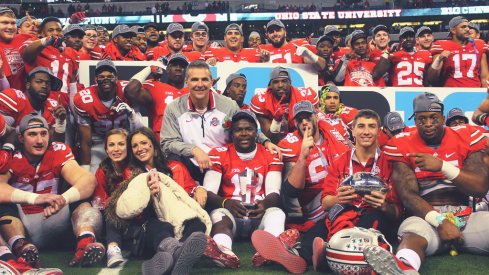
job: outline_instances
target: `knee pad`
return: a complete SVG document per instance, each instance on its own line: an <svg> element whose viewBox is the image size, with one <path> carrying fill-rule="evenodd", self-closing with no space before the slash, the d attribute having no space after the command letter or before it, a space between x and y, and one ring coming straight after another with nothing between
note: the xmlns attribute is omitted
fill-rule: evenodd
<svg viewBox="0 0 489 275"><path fill-rule="evenodd" d="M232 232L233 230L233 235L235 234L236 230L236 222L233 216L230 211L224 208L219 208L214 210L210 213L210 217L213 225L221 221L223 221L222 220L224 216L228 217L231 221L233 225Z"/></svg>
<svg viewBox="0 0 489 275"><path fill-rule="evenodd" d="M271 207L267 209L266 210L262 219L264 219L270 217L276 217L276 219L282 219L285 221L286 216L282 209L281 209L277 207Z"/></svg>
<svg viewBox="0 0 489 275"><path fill-rule="evenodd" d="M406 233L410 233L418 235L422 237L426 240L428 244L425 250L426 255L432 255L439 250L440 242L437 231L430 224L420 217L412 216L403 221L400 226L398 232L398 236L401 237Z"/></svg>
<svg viewBox="0 0 489 275"><path fill-rule="evenodd" d="M96 235L100 235L103 225L103 218L101 213L97 208L91 207L84 207L80 209L75 210L72 215L72 222L74 232L77 228L82 227L92 227Z"/></svg>

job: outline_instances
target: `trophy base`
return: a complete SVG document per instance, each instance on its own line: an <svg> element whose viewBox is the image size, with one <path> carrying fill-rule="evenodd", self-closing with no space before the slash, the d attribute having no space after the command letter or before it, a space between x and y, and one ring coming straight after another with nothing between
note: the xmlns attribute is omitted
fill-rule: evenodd
<svg viewBox="0 0 489 275"><path fill-rule="evenodd" d="M258 208L256 204L244 203L243 202L241 203L246 209L251 210L256 210Z"/></svg>

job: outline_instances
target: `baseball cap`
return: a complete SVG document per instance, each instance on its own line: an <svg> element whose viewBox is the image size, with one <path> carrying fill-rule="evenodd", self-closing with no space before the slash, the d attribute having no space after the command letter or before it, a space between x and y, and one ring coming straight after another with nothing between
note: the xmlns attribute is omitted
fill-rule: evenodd
<svg viewBox="0 0 489 275"><path fill-rule="evenodd" d="M172 23L167 27L166 32L167 30L167 34L173 34L175 32L179 32L184 33L184 29L182 25L178 23Z"/></svg>
<svg viewBox="0 0 489 275"><path fill-rule="evenodd" d="M48 74L51 80L51 90L55 91L59 91L62 88L63 84L62 80L61 80L56 76L54 74L49 68L40 66L35 68L28 74L28 78L29 80L37 73L44 73Z"/></svg>
<svg viewBox="0 0 489 275"><path fill-rule="evenodd" d="M29 19L30 18L27 16L22 17L19 21L18 27L19 25L19 27ZM37 20L37 18L33 16L30 16L31 19L33 20ZM5 13L1 11L1 7L0 10L0 14L3 13Z"/></svg>
<svg viewBox="0 0 489 275"><path fill-rule="evenodd" d="M187 58L184 54L180 53L176 53L172 55L168 58L167 65L168 65L175 62L179 61L183 61L186 65L185 65L186 67L189 63Z"/></svg>
<svg viewBox="0 0 489 275"><path fill-rule="evenodd" d="M237 25L239 24L233 23L231 24L229 24L225 29L225 33L226 33L230 30L238 30L241 34L242 36L243 32L241 26Z"/></svg>
<svg viewBox="0 0 489 275"><path fill-rule="evenodd" d="M278 78L286 78L290 79L290 75L287 69L283 67L279 66L273 69L270 74L270 80L272 80Z"/></svg>
<svg viewBox="0 0 489 275"><path fill-rule="evenodd" d="M409 27L403 27L400 31L399 36L402 37L406 34L408 33L412 33L414 37L415 33L415 32L413 28Z"/></svg>
<svg viewBox="0 0 489 275"><path fill-rule="evenodd" d="M394 132L405 128L405 125L402 118L400 114L396 112L388 112L384 118L384 122L383 124L390 132Z"/></svg>
<svg viewBox="0 0 489 275"><path fill-rule="evenodd" d="M332 25L327 25L324 29L324 33L322 34L327 35L331 35L331 33L335 32L340 33L339 29L336 26Z"/></svg>
<svg viewBox="0 0 489 275"><path fill-rule="evenodd" d="M64 36L68 35L69 34L73 34L78 33L83 35L83 36L85 35L85 31L84 30L80 25L74 24L69 24L64 31Z"/></svg>
<svg viewBox="0 0 489 275"><path fill-rule="evenodd" d="M464 22L468 22L469 21L465 18L461 16L457 16L453 18L449 21L449 26L450 30L452 28L458 27L457 26L460 24Z"/></svg>
<svg viewBox="0 0 489 275"><path fill-rule="evenodd" d="M304 100L297 103L293 106L293 116L294 118L299 114L303 112L314 114L316 111L313 105L310 101Z"/></svg>
<svg viewBox="0 0 489 275"><path fill-rule="evenodd" d="M11 9L8 7L0 7L0 14L9 13L11 13L15 15L15 14L12 9Z"/></svg>
<svg viewBox="0 0 489 275"><path fill-rule="evenodd" d="M413 102L413 114L408 118L410 119L415 116L415 113L420 112L443 112L444 106L443 104L435 94L427 92L426 92L418 94L414 99Z"/></svg>
<svg viewBox="0 0 489 275"><path fill-rule="evenodd" d="M150 23L145 24L143 28L145 29L143 30L146 30L150 27L152 27L156 29L158 29L158 28L157 24L153 22L148 22Z"/></svg>
<svg viewBox="0 0 489 275"><path fill-rule="evenodd" d="M130 33L134 35L136 35L136 32L128 26L123 24L124 25L119 25L115 27L112 33L112 39L115 39L118 35L127 34L125 33Z"/></svg>
<svg viewBox="0 0 489 275"><path fill-rule="evenodd" d="M276 19L273 19L267 23L266 27L267 29L271 27L272 26L277 26L281 28L284 28L285 30L285 26L280 20Z"/></svg>
<svg viewBox="0 0 489 275"><path fill-rule="evenodd" d="M247 81L246 76L246 75L238 73L233 73L229 75L226 79L226 87L229 86L230 83L234 80L238 78L242 78L246 81Z"/></svg>
<svg viewBox="0 0 489 275"><path fill-rule="evenodd" d="M95 30L98 32L108 32L108 30L103 26L96 26Z"/></svg>
<svg viewBox="0 0 489 275"><path fill-rule="evenodd" d="M325 93L334 92L340 95L340 91L338 87L335 85L331 83L328 83L321 87L321 88L319 92L319 97L320 97Z"/></svg>
<svg viewBox="0 0 489 275"><path fill-rule="evenodd" d="M257 128L258 126L258 124L256 116L254 113L248 110L241 110L237 112L232 116L231 123L234 123L241 119L246 119L254 123Z"/></svg>
<svg viewBox="0 0 489 275"><path fill-rule="evenodd" d="M478 25L473 23L470 23L469 26L470 29L472 29L476 30L477 33L480 33L480 30Z"/></svg>
<svg viewBox="0 0 489 275"><path fill-rule="evenodd" d="M191 31L192 33L196 31L204 31L209 32L209 29L207 25L203 22L195 22L191 27Z"/></svg>
<svg viewBox="0 0 489 275"><path fill-rule="evenodd" d="M17 128L17 133L19 134L23 134L26 130L30 129L39 128L44 128L49 130L49 127L47 122L45 118L36 113L32 113L23 117L20 122ZM31 121L34 121L39 122L33 125L29 125Z"/></svg>
<svg viewBox="0 0 489 275"><path fill-rule="evenodd" d="M145 32L144 33L144 28L138 25L134 25L136 26L132 26L131 29L137 34L144 34Z"/></svg>
<svg viewBox="0 0 489 275"><path fill-rule="evenodd" d="M93 30L96 31L97 30L96 26L92 25L85 25L81 28L85 31L89 30Z"/></svg>
<svg viewBox="0 0 489 275"><path fill-rule="evenodd" d="M362 38L367 39L367 35L361 30L356 30L352 32L350 41L351 41L352 44L358 39Z"/></svg>
<svg viewBox="0 0 489 275"><path fill-rule="evenodd" d="M418 29L415 36L416 38L420 36L422 33L427 32L432 33L432 31L430 27L426 26L422 26L419 28Z"/></svg>
<svg viewBox="0 0 489 275"><path fill-rule="evenodd" d="M96 74L97 74L108 69L110 71L117 73L117 70L115 65L112 61L108 59L105 59L100 61L96 64L95 73Z"/></svg>
<svg viewBox="0 0 489 275"><path fill-rule="evenodd" d="M382 24L376 26L372 29L372 33L374 36L377 32L382 31L386 31L388 34L389 32L388 28L384 25L380 25Z"/></svg>
<svg viewBox="0 0 489 275"><path fill-rule="evenodd" d="M251 32L250 33L248 37L250 38L253 37L261 37L259 33L257 31L253 31Z"/></svg>
<svg viewBox="0 0 489 275"><path fill-rule="evenodd" d="M453 119L457 118L461 118L466 122L464 123L469 123L469 121L467 117L465 115L462 109L458 108L452 108L448 113L447 119L446 122L447 127Z"/></svg>
<svg viewBox="0 0 489 275"><path fill-rule="evenodd" d="M322 36L318 39L318 40L316 44L317 45L322 42L324 41L328 41L332 43L334 43L334 38L332 36L328 35L324 35Z"/></svg>

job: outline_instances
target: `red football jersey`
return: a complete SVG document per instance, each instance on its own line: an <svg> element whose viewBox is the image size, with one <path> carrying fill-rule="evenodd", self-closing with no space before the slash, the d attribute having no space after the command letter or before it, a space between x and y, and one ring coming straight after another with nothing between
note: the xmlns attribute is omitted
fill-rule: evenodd
<svg viewBox="0 0 489 275"><path fill-rule="evenodd" d="M271 119L276 110L279 105L279 100L275 98L269 87L265 92L255 94L252 98L250 105L252 111L257 114L267 117ZM288 121L288 128L290 133L295 127L293 117L293 107L296 103L301 101L306 100L310 101L313 105L318 106L319 100L317 93L310 87L306 88L301 88L291 87L291 92L290 101L288 105L289 111L287 119Z"/></svg>
<svg viewBox="0 0 489 275"><path fill-rule="evenodd" d="M347 47L339 47L338 50L333 52L331 56L331 57L335 62L340 59L347 53L351 52L351 48Z"/></svg>
<svg viewBox="0 0 489 275"><path fill-rule="evenodd" d="M260 62L259 53L257 49L247 48L243 48L240 52L236 54L230 51L226 48L212 48L206 52L206 58L210 58L214 57L220 62L228 61L239 62Z"/></svg>
<svg viewBox="0 0 489 275"><path fill-rule="evenodd" d="M476 40L471 40L464 46L457 43L451 40L439 40L434 43L431 50L433 55L439 54L445 50L452 52L444 62L442 72L443 79L446 79L444 86L447 87L481 87L480 74L480 69L482 54L486 51L487 45L485 45L483 40L475 39Z"/></svg>
<svg viewBox="0 0 489 275"><path fill-rule="evenodd" d="M393 187L391 179L391 165L388 161L386 155L378 149L378 159L374 168L374 162L375 158L370 158L365 165L364 165L358 161L355 154L352 159L352 151L349 150L336 159L328 168L328 173L324 181L323 186L322 197L321 199L328 195L332 196L336 196L336 191L344 179L350 176L350 162L352 165L353 173L362 172L370 172L374 175L383 179L390 189L386 196L386 201L396 205L400 208L400 201ZM370 208L372 207L360 198L351 203L359 208Z"/></svg>
<svg viewBox="0 0 489 275"><path fill-rule="evenodd" d="M87 51L84 49L83 48L78 51L79 59L80 60L102 60L108 58L108 55L99 47L101 46L96 46L93 50Z"/></svg>
<svg viewBox="0 0 489 275"><path fill-rule="evenodd" d="M249 160L243 160L239 157L233 144L225 145L227 146L214 148L209 151L209 157L213 164L211 169L222 174L221 184L219 188L218 195L226 199L242 200L241 193L241 188L239 178L241 173L247 169L253 170L258 181L256 183L255 200L262 200L265 198L266 184L265 180L268 172L275 171L281 172L283 167L283 162L280 161L277 154L268 152L265 147L260 144L257 144L257 150L253 159Z"/></svg>
<svg viewBox="0 0 489 275"><path fill-rule="evenodd" d="M167 105L175 99L180 96L180 91L176 88L172 86L162 82L153 80L146 80L143 84L143 88L148 90L150 92L153 99L153 103L149 111L150 111L149 118L152 122L152 128L159 141L161 127L163 120L163 116Z"/></svg>
<svg viewBox="0 0 489 275"><path fill-rule="evenodd" d="M455 188L455 186L445 184L446 177L440 172L423 171L416 167L415 158L406 156L410 153L426 153L431 154L460 168L462 168L465 159L471 154L485 149L487 142L483 132L479 128L469 125L465 125L453 128L445 127L445 133L440 146L436 149L425 144L417 130L401 133L393 137L384 147L385 153L391 161L396 161L405 163L412 168L418 181L421 196L425 195L432 191L443 188Z"/></svg>
<svg viewBox="0 0 489 275"><path fill-rule="evenodd" d="M390 48L388 46L385 50L381 50L376 48L371 50L370 49L369 56L370 60L376 63L380 60L381 56L384 52L385 51L390 52Z"/></svg>
<svg viewBox="0 0 489 275"><path fill-rule="evenodd" d="M425 50L421 50L410 53L403 50L389 54L389 59L392 63L392 75L391 73L392 86L397 87L423 87L423 78L425 70L426 65L432 63L432 56L430 52Z"/></svg>
<svg viewBox="0 0 489 275"><path fill-rule="evenodd" d="M61 171L64 165L69 161L75 159L69 146L63 143L53 142L48 148L41 161L37 166L33 166L21 151L14 152L12 163L11 161L9 171L11 175L9 182L9 184L16 188L29 192L40 194L59 194L60 190L60 185ZM21 206L25 214L43 213L43 207L39 206L22 204Z"/></svg>
<svg viewBox="0 0 489 275"><path fill-rule="evenodd" d="M25 88L26 77L25 66L23 59L21 55L20 49L23 43L27 40L32 38L32 35L22 34L16 34L12 40L8 44L4 41L0 40L0 57L3 61L2 69L9 82L11 88L19 90L24 90Z"/></svg>
<svg viewBox="0 0 489 275"><path fill-rule="evenodd" d="M286 64L297 63L302 64L303 60L301 56L299 56L295 55L296 51L296 47L291 43L285 43L282 47L278 48L276 48L271 44L266 44L260 45L260 49L266 50L270 52L270 58L269 62L272 63L288 63ZM296 45L299 46L301 45Z"/></svg>
<svg viewBox="0 0 489 275"><path fill-rule="evenodd" d="M174 181L178 183L189 195L191 195L193 190L198 186L196 181L193 179L188 170L182 162L174 160L169 160L167 163L168 168L170 168L172 173L172 177Z"/></svg>
<svg viewBox="0 0 489 275"><path fill-rule="evenodd" d="M383 149L384 146L391 140L383 128L380 132L379 136L377 137L377 141L379 148ZM403 132L415 131L417 127L413 126L407 126L403 129L402 133Z"/></svg>
<svg viewBox="0 0 489 275"><path fill-rule="evenodd" d="M0 112L15 119L15 125L12 126L18 126L22 118L27 115L38 111L33 108L26 94L19 90L11 89L6 89L0 93ZM55 119L50 110L58 106L58 98L61 93L52 91L49 96L44 103L44 107L42 111L42 115L46 120L50 127L55 123Z"/></svg>
<svg viewBox="0 0 489 275"><path fill-rule="evenodd" d="M53 73L64 83L60 91L65 98L66 102L70 102L67 100L69 97L69 93L74 93L77 91L69 91L69 84L76 81L76 72L78 69L78 65L76 60L74 60L72 56L65 53L52 46L48 46L43 49L34 62L30 64L26 62L26 72L28 73L35 68L39 66L50 68ZM26 40L21 47L21 52L31 43L39 39L37 38L31 38L33 39Z"/></svg>
<svg viewBox="0 0 489 275"><path fill-rule="evenodd" d="M99 201L103 204L104 208L107 207L110 197L109 190L107 186L107 182L106 175L100 167L96 170L95 176L97 181L97 185L92 196L92 198L97 198L101 200ZM117 179L119 180L118 184L114 187L114 190L118 188L120 183L125 179L123 175L122 175Z"/></svg>
<svg viewBox="0 0 489 275"><path fill-rule="evenodd" d="M333 160L348 150L348 147L336 139L337 138L333 132L335 130L320 123L319 128L323 137L323 141L320 145L316 145L312 148L310 153L306 160L305 188L298 197L304 216L309 220L316 221L324 217L325 213L321 206L321 201L322 183L327 174L328 167ZM297 130L284 137L278 144L282 152L284 163L291 162L296 162L301 152L302 139Z"/></svg>
<svg viewBox="0 0 489 275"><path fill-rule="evenodd" d="M372 74L377 63L370 61L353 59L349 61L345 74L344 82L344 86L361 86L365 87L369 86L385 87L385 82L383 77L381 77L376 81L373 80ZM336 69L338 66L340 60L337 60Z"/></svg>
<svg viewBox="0 0 489 275"><path fill-rule="evenodd" d="M117 113L104 105L98 95L98 85L94 85L77 93L74 98L74 108L79 117L78 118L78 123L82 125L88 125L92 127L92 135L96 135L103 139L108 131L115 128L128 128L127 122L129 117L124 113ZM128 82L118 80L116 86L116 98L111 107L113 107L122 102L128 103L124 96L123 89Z"/></svg>

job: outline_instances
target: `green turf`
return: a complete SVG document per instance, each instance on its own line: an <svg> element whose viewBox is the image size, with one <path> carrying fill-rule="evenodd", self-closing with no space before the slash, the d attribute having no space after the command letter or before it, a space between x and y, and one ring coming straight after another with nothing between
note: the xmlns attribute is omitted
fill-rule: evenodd
<svg viewBox="0 0 489 275"><path fill-rule="evenodd" d="M452 257L447 255L430 257L421 270L420 274L451 275L468 275L489 274L489 259L485 256L480 256L463 254L456 257ZM233 246L235 252L241 260L241 267L236 270L223 269L215 267L210 261L203 260L196 265L192 274L231 274L235 275L256 274L288 274L280 266L271 264L261 268L253 268L250 261L254 251L249 243L237 243ZM64 274L97 274L103 267L102 265L91 268L69 268L67 264L71 257L73 252L65 249L62 251L46 251L42 252L41 257L43 266L50 267L60 267L64 272ZM126 264L120 274L141 274L140 269L142 260L130 259ZM313 271L309 271L304 274L319 274Z"/></svg>

